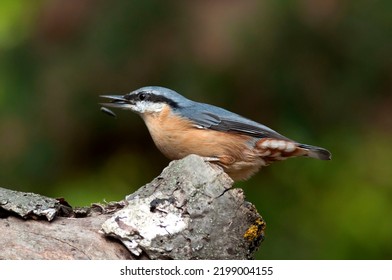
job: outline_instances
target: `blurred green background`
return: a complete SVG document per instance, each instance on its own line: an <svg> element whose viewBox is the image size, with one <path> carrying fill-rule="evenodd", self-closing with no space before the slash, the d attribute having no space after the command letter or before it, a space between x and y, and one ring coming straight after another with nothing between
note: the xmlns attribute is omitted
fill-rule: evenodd
<svg viewBox="0 0 392 280"><path fill-rule="evenodd" d="M118 120L99 112L99 94L122 94L146 85L159 85L171 88L192 99L221 106L262 123L297 141L324 147L333 152L333 160L329 162L306 159L293 159L272 165L262 170L248 181L236 184L244 189L248 200L254 203L267 222L266 239L257 255L257 259L392 259L392 76L392 2L388 0L368 1L309 0L293 1L147 1L59 0L43 1L1 0L0 5L0 186L25 191L32 191L55 197L64 197L73 206L88 205L93 202L119 200L158 175L168 162L155 147L141 118L128 112L117 112Z"/></svg>

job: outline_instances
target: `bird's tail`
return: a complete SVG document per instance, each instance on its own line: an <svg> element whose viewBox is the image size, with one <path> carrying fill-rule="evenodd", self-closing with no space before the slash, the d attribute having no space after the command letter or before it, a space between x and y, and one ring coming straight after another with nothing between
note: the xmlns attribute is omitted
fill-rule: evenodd
<svg viewBox="0 0 392 280"><path fill-rule="evenodd" d="M309 157L318 159L323 160L330 160L331 158L331 153L327 150L323 148L315 146L313 146L305 144L298 144L298 148L300 148L305 152L304 156L308 156Z"/></svg>

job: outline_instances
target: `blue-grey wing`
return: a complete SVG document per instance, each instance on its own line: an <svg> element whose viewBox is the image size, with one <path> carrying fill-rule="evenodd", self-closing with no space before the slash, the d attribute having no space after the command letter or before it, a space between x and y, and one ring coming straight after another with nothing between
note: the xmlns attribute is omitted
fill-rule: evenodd
<svg viewBox="0 0 392 280"><path fill-rule="evenodd" d="M221 108L212 105L201 103L195 103L195 105L187 107L187 108L181 112L189 119L194 122L197 127L215 130L243 134L258 138L272 138L286 140L290 140L268 127L231 112Z"/></svg>

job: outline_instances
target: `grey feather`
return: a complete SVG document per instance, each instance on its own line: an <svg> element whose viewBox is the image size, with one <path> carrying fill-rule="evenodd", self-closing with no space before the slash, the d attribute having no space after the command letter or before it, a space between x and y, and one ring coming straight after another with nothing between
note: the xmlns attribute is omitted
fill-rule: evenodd
<svg viewBox="0 0 392 280"><path fill-rule="evenodd" d="M195 125L214 130L228 132L238 133L247 135L258 138L273 138L292 141L273 130L268 127L229 111L209 104L194 102L190 100L190 102L180 109L182 116L187 118L195 123ZM175 114L176 110L174 110Z"/></svg>

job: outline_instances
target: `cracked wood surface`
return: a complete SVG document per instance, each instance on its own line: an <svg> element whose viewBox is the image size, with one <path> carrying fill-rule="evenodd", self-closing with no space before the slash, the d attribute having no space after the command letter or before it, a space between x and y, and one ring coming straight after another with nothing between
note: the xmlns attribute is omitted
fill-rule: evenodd
<svg viewBox="0 0 392 280"><path fill-rule="evenodd" d="M57 214L51 222L35 215L18 215L10 205L3 207L7 204L13 204L12 197L3 196L0 205L0 246L0 259L247 259L251 258L263 239L265 223L253 205L245 201L242 189L232 187L232 180L217 166L206 162L200 157L192 155L181 160L173 161L158 177L129 196L123 201L109 205L95 205L91 208L70 209L73 218L61 217ZM29 208L35 208L29 200ZM43 198L53 203L49 198ZM58 209L56 202L53 206Z"/></svg>
<svg viewBox="0 0 392 280"><path fill-rule="evenodd" d="M0 219L0 232L1 236L0 241L0 259L63 259L128 259L132 258L129 252L120 244L104 237L98 231L101 225L108 217L105 214L96 216L81 218L73 218L57 217L52 223L42 220L22 220L18 217L10 216L4 219Z"/></svg>

